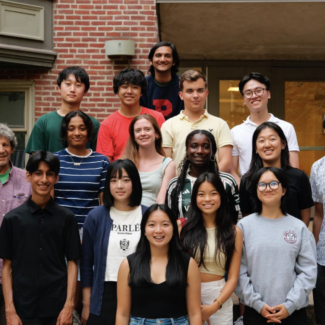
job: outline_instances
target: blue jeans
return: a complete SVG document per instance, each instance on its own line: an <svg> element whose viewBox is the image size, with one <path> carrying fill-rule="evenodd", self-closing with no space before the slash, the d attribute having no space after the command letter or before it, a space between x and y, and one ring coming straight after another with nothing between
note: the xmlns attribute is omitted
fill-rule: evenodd
<svg viewBox="0 0 325 325"><path fill-rule="evenodd" d="M164 325L189 325L189 323L188 316L184 316L177 318L164 318L152 319L136 317L131 316L130 320L129 325L151 325L155 324Z"/></svg>

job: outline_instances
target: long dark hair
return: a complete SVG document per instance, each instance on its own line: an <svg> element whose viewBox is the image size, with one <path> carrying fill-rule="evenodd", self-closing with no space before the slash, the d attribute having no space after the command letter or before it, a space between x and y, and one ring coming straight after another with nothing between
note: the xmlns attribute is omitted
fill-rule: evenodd
<svg viewBox="0 0 325 325"><path fill-rule="evenodd" d="M154 211L161 210L169 217L173 227L173 235L169 243L168 258L168 262L166 270L166 281L168 286L177 286L179 287L186 286L187 282L187 265L185 265L182 255L182 249L180 243L178 232L177 219L176 217L168 206L163 204L154 204L147 209L143 216L141 223L141 237L136 250L132 264L129 283L130 286L142 286L152 283L150 270L151 254L150 245L145 234L145 227L150 216Z"/></svg>
<svg viewBox="0 0 325 325"><path fill-rule="evenodd" d="M186 152L184 159L180 164L178 168L179 174L176 185L176 194L172 198L171 206L173 211L178 211L178 198L184 186L187 173L190 166L190 162ZM217 147L215 139L211 132L204 130L195 130L190 132L186 138L185 145L187 153L190 140L197 134L203 134L210 140L211 157L215 157L217 151ZM218 173L218 166L216 160L210 160L206 167L206 169L201 171L203 172Z"/></svg>
<svg viewBox="0 0 325 325"><path fill-rule="evenodd" d="M200 185L204 182L208 182L212 184L219 193L221 200L221 204L216 214L216 242L215 253L216 263L220 258L220 253L224 253L226 258L225 270L229 270L231 261L235 248L235 228L234 228L229 210L228 201L226 193L220 177L214 173L204 173L199 176L193 187L191 199L191 206L189 210L187 221L181 232L181 240L184 250L191 253L190 254L193 258L198 254L200 258L199 266L202 265L205 267L204 260L204 254L207 243L207 233L201 211L197 205L197 196Z"/></svg>
<svg viewBox="0 0 325 325"><path fill-rule="evenodd" d="M281 140L281 142L286 146L281 151L281 169L287 169L292 168L290 164L289 155L288 145L286 137L281 127L276 124L272 122L264 122L256 128L252 138L252 158L249 169L243 178L251 179L263 166L263 162L259 155L256 152L256 145L257 139L262 130L268 128L273 129L277 133Z"/></svg>
<svg viewBox="0 0 325 325"><path fill-rule="evenodd" d="M272 172L281 184L282 188L286 189L286 194L281 197L281 201L280 206L281 211L285 216L287 213L287 200L289 188L288 185L288 179L285 172L282 170L278 168L274 167L263 167L256 173L252 179L251 184L251 196L253 204L253 211L258 213L260 214L262 210L262 203L259 199L257 195L257 186L261 177L264 173L268 171Z"/></svg>
<svg viewBox="0 0 325 325"><path fill-rule="evenodd" d="M105 207L109 208L114 206L114 198L111 193L110 188L111 177L112 178L116 177L120 179L122 176L123 169L125 170L129 177L132 183L132 192L130 197L130 201L128 206L133 207L141 205L142 195L142 187L140 177L137 169L135 165L131 160L127 159L120 159L116 160L108 166L103 194L103 203Z"/></svg>

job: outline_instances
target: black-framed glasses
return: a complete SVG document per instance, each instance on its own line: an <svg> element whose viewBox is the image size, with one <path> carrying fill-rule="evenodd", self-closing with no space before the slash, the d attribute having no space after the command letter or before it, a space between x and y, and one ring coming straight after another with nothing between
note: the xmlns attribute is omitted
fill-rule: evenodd
<svg viewBox="0 0 325 325"><path fill-rule="evenodd" d="M244 97L247 98L251 98L253 95L254 94L257 96L262 96L264 92L267 89L265 88L257 88L254 90L249 90L245 92L244 93Z"/></svg>
<svg viewBox="0 0 325 325"><path fill-rule="evenodd" d="M260 192L264 192L267 188L268 187L272 190L277 190L279 187L280 182L276 181L271 181L273 182L267 183L264 182L258 183L257 188Z"/></svg>

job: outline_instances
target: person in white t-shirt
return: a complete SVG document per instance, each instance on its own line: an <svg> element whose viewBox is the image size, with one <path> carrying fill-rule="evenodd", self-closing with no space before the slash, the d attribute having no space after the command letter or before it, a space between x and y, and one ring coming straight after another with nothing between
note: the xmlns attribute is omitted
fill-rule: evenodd
<svg viewBox="0 0 325 325"><path fill-rule="evenodd" d="M239 178L237 172L239 169L239 174L242 176L248 171L251 160L252 150L252 137L255 130L258 126L264 122L273 122L281 127L288 141L288 147L290 154L290 163L292 167L299 168L299 148L296 134L293 125L283 120L277 118L272 114L268 112L268 101L271 97L270 88L270 80L266 77L257 72L253 72L245 77L239 82L239 89L243 97L245 105L246 105L250 112L250 116L241 124L232 128L231 133L233 142L232 157L232 173L238 182L239 185Z"/></svg>
<svg viewBox="0 0 325 325"><path fill-rule="evenodd" d="M119 159L110 164L108 168L103 198L104 205L93 209L88 215L85 221L84 226L82 249L81 272L81 279L83 290L83 302L82 323L89 325L100 325L115 324L115 319L117 304L117 294L116 290L117 276L120 264L127 256L135 252L138 243L140 239L140 226L143 215L147 207L141 206L142 192L142 188L139 174L136 167L132 161L128 159L123 160Z"/></svg>
<svg viewBox="0 0 325 325"><path fill-rule="evenodd" d="M268 101L271 97L270 87L271 83L268 77L264 76L257 72L253 72L243 77L239 84L239 90L243 97L244 103L251 113L243 123L232 128L231 132L233 144L232 153L232 169L231 173L234 177L240 186L240 178L237 172L242 176L248 171L252 158L252 142L253 134L258 126L265 122L272 122L280 126L284 133L287 140L290 158L290 165L295 168L299 168L299 148L296 134L293 125L283 120L277 118L272 114L268 112ZM237 325L243 325L242 319L243 315L243 305L241 305L241 317L234 323Z"/></svg>

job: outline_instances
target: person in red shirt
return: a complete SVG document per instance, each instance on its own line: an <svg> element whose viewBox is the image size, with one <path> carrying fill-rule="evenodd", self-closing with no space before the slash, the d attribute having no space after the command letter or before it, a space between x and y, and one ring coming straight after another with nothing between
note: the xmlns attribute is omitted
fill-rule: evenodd
<svg viewBox="0 0 325 325"><path fill-rule="evenodd" d="M129 68L123 70L114 77L113 82L113 89L115 94L119 97L121 104L120 109L107 117L101 124L98 135L96 151L108 157L111 162L117 159L122 155L128 139L129 137L129 126L134 117L144 114L148 114L154 117L157 121L160 128L165 120L162 114L153 110L140 106L140 98L145 94L147 87L145 76L141 70Z"/></svg>

